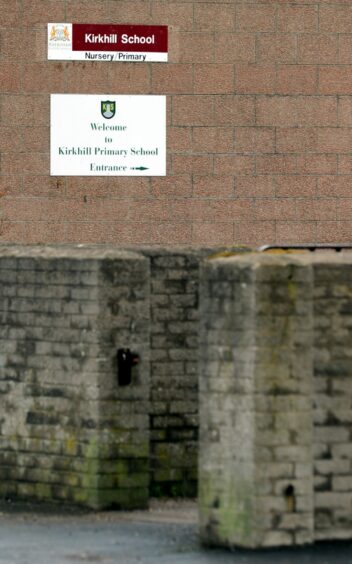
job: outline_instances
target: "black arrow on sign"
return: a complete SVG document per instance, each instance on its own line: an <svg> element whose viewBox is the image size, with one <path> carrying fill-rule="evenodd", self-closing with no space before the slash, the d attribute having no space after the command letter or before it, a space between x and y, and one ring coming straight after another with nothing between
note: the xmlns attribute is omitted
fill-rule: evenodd
<svg viewBox="0 0 352 564"><path fill-rule="evenodd" d="M131 170L139 170L143 171L144 170L148 170L148 167L141 166L139 167L131 167Z"/></svg>

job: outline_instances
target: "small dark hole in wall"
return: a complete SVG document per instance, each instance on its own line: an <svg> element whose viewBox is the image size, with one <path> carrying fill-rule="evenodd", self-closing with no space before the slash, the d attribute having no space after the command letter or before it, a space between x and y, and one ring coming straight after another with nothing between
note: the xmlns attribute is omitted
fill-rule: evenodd
<svg viewBox="0 0 352 564"><path fill-rule="evenodd" d="M117 354L117 377L119 386L129 386L132 382L132 367L139 363L139 358L138 354L132 352L127 348L125 349L118 349Z"/></svg>
<svg viewBox="0 0 352 564"><path fill-rule="evenodd" d="M284 496L286 500L287 510L289 512L294 512L295 510L296 503L295 496L295 491L294 486L291 484L284 489Z"/></svg>

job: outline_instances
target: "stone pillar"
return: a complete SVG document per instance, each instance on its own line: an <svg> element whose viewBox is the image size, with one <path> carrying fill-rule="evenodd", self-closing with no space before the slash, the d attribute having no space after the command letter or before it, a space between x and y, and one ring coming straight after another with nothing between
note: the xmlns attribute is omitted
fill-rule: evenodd
<svg viewBox="0 0 352 564"><path fill-rule="evenodd" d="M308 543L313 541L312 426L312 268L296 255L253 254L205 261L201 272L200 401L199 502L201 539L204 544L227 546L257 547Z"/></svg>
<svg viewBox="0 0 352 564"><path fill-rule="evenodd" d="M76 503L96 508L116 506L123 508L146 507L149 494L149 300L150 284L148 259L133 253L104 248L78 247L1 247L0 255L0 497ZM127 386L119 386L117 372L117 352L118 348L128 348L139 355L140 363L132 370L132 383Z"/></svg>
<svg viewBox="0 0 352 564"><path fill-rule="evenodd" d="M314 434L315 460L314 470L315 484L315 536L316 540L341 539L350 539L352 535L352 517L351 513L352 497L352 359L351 347L352 325L352 255L351 251L336 253L315 253L314 268L315 287L314 294Z"/></svg>

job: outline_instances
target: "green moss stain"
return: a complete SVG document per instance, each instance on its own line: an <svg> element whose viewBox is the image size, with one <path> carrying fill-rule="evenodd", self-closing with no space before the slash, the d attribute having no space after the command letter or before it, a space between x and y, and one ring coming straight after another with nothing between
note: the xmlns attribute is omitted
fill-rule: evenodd
<svg viewBox="0 0 352 564"><path fill-rule="evenodd" d="M100 508L99 493L99 474L100 470L99 449L99 444L98 437L94 436L89 442L85 450L85 456L82 471L82 491L77 493L75 501L96 509Z"/></svg>
<svg viewBox="0 0 352 564"><path fill-rule="evenodd" d="M39 483L35 485L35 493L36 497L40 500L50 500L52 497L52 490L50 485L48 484Z"/></svg>
<svg viewBox="0 0 352 564"><path fill-rule="evenodd" d="M225 499L221 499L219 505L219 533L222 538L229 539L247 546L251 545L254 525L253 521L251 497L251 488L243 483L241 489L233 489L226 495Z"/></svg>
<svg viewBox="0 0 352 564"><path fill-rule="evenodd" d="M65 451L65 455L66 454L70 456L73 456L77 454L77 439L75 435L72 435L66 439L64 447Z"/></svg>
<svg viewBox="0 0 352 564"><path fill-rule="evenodd" d="M288 291L288 297L291 303L295 303L297 298L297 288L295 284L290 280L289 279L287 287Z"/></svg>
<svg viewBox="0 0 352 564"><path fill-rule="evenodd" d="M97 437L93 437L88 444L85 451L85 456L83 470L83 475L82 484L84 488L90 488L96 484L97 477L99 474L100 467L99 454L98 439Z"/></svg>
<svg viewBox="0 0 352 564"><path fill-rule="evenodd" d="M76 429L70 429L66 432L53 426L52 430L47 428L40 437L28 439L15 434L11 436L11 454L17 466L19 454L14 454L24 451L23 456L37 460L36 469L36 483L27 483L25 474L21 479L21 487L17 486L14 495L19 498L30 497L37 500L66 502L86 506L97 510L110 507L117 507L123 509L132 509L147 506L149 497L149 441L133 443L133 436L126 437L120 429L114 429L102 438L100 433L92 433L84 442ZM41 468L41 455L51 461L51 467ZM9 495L11 483L7 488L2 488L5 495ZM52 475L53 471L56 477L53 484ZM21 464L26 470L26 461ZM33 463L28 467L31 472Z"/></svg>
<svg viewBox="0 0 352 564"><path fill-rule="evenodd" d="M253 501L255 494L253 486L248 482L244 480L231 480L226 490L221 483L221 491L219 487L219 481L212 477L207 477L206 479L202 478L199 490L199 504L203 529L202 534L204 542L231 546L236 545L249 547L253 546L255 531L255 517L253 509Z"/></svg>

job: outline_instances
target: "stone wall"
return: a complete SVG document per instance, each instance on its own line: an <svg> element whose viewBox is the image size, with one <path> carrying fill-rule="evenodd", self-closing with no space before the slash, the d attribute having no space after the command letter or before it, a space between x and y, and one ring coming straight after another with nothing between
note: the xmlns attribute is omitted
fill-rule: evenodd
<svg viewBox="0 0 352 564"><path fill-rule="evenodd" d="M199 295L199 267L203 257L222 250L199 248L195 249L179 248L141 247L132 251L144 256L150 270L148 281L148 308L150 320L150 339L144 342L144 359L150 353L150 389L139 387L141 408L144 415L147 409L149 420L145 433L150 432L150 451L148 459L150 467L149 494L156 496L195 496L197 492L198 420L198 351L199 329L198 299ZM60 323L71 326L70 311L81 311L81 290L73 285L79 283L81 271L86 265L105 264L105 256L120 256L116 250L106 247L73 246L40 248L36 247L15 247L2 247L3 261L17 260L16 256L22 256L20 266L16 266L18 272L22 272L22 262L32 261L36 270L43 273L42 279L36 274L35 297L42 292L48 296L46 307L55 308L48 312L47 324ZM100 310L112 311L117 315L122 309L117 303L119 294L114 297L113 292L119 292L119 280L112 282L113 278L97 282L98 286L89 286L92 312L91 324L99 318L99 351L105 346L108 355L112 354L111 344L113 339L118 349L118 336L122 333L114 328L114 317L101 315ZM113 379L112 388L106 387L107 403L103 403L104 386L99 386L99 424L112 429L116 427L113 415L116 409L133 413L136 406L119 404L113 394L115 383ZM47 349L45 360L60 364L64 346L60 344L61 333L54 333L51 340L58 342L51 345L35 345ZM18 294L29 295L34 292L25 271L18 280L16 289L4 286L4 295L9 291ZM10 345L9 341L16 337L9 327L4 327L1 334L4 351L9 347L17 348L16 341ZM40 287L47 279L51 282L50 273L54 268L63 273L54 287ZM82 313L77 330L85 331L79 338L82 347L87 334ZM68 281L59 291L58 286L72 271L76 272L71 288ZM72 369L69 378L81 369L69 359ZM97 348L90 347L91 363L96 360ZM38 318L30 323L41 323L42 317L37 310L29 311L34 316L38 313ZM2 271L3 283L12 278L3 267ZM129 393L126 389L118 388L128 402ZM7 302L3 304L6 325L8 319ZM42 379L41 371L35 370L36 377L40 383ZM126 306L128 298L121 293L121 299ZM89 425L93 426L93 418L86 416ZM43 408L47 405L45 397L40 401ZM36 298L36 307L42 307L42 302ZM56 320L54 313L56 307L60 321ZM66 344L66 355L72 354ZM89 386L99 385L89 380ZM57 389L57 394L65 394L61 389ZM60 425L66 426L65 420L60 420ZM103 330L101 323L104 318L105 325ZM116 373L115 363L111 370ZM23 317L17 323L25 322ZM99 365L100 373L104 365ZM129 339L125 338L123 347ZM72 409L68 401L67 408ZM6 362L12 361L6 357Z"/></svg>
<svg viewBox="0 0 352 564"><path fill-rule="evenodd" d="M195 496L197 491L198 414L198 341L199 325L198 306L199 284L199 265L204 250L196 249L164 249L142 249L143 254L149 257L151 270L151 291L150 298L151 316L150 339L151 377L151 411L150 415L151 437L151 494L157 496Z"/></svg>
<svg viewBox="0 0 352 564"><path fill-rule="evenodd" d="M305 543L317 539L351 537L349 509L352 474L350 391L351 286L352 260L349 251L282 254L235 253L219 249L145 248L125 252L107 247L1 247L0 251L0 496L78 503L94 507L139 507L147 505L149 495L196 495L197 479L198 425L198 371L200 375L200 498L202 537L207 543L252 546ZM139 354L141 362L132 369L132 385L119 386L116 352L123 347Z"/></svg>
<svg viewBox="0 0 352 564"><path fill-rule="evenodd" d="M202 541L207 544L251 547L302 544L316 540L352 537L350 513L352 473L351 462L351 356L349 351L351 340L352 253L319 252L313 253L283 253L255 254L205 261L201 275L201 297L199 495Z"/></svg>
<svg viewBox="0 0 352 564"><path fill-rule="evenodd" d="M352 376L352 355L351 351L352 321L352 262L339 260L329 262L317 259L314 268L315 279L314 298L314 324L315 338L314 361L314 432L315 460L314 466L315 482L315 535L317 539L350 538L352 525L351 509L352 497Z"/></svg>
<svg viewBox="0 0 352 564"><path fill-rule="evenodd" d="M96 508L107 506L138 507L147 505L149 493L149 265L147 260L132 253L113 250L74 249L8 248L0 249L0 310L1 318L0 337L0 496L8 498L28 498L84 504ZM118 348L129 348L140 356L140 363L133 371L131 386L118 386L116 353Z"/></svg>
<svg viewBox="0 0 352 564"><path fill-rule="evenodd" d="M128 330L129 316L124 322L121 312L125 308L131 317L137 311L136 320L147 313L152 323L145 330L146 337L143 341L143 379L135 389L118 388L118 396L114 396L116 384L116 357L112 365L98 364L99 372L89 373L88 388L97 387L93 404L78 393L77 409L86 412L83 423L76 412L77 428L87 424L87 432L96 436L96 425L104 429L104 441L112 441L111 434L119 424L119 417L124 413L123 425L142 425L140 436L130 434L133 445L137 439L142 443L140 451L149 443L147 460L135 461L134 467L140 467L141 480L152 496L195 496L197 489L198 415L198 315L199 265L203 255L209 253L207 249L163 248L134 248L143 263L148 265L148 277L142 282L148 290L140 301L133 302L134 291L139 279L134 279L130 293L122 286L123 274L115 275L113 257L127 254L105 247L72 246L68 247L4 247L2 249L3 256L1 280L4 296L9 292L13 294L13 301L3 301L3 322L1 350L14 352L28 345L29 337L20 324L30 323L34 334L38 323L40 339L43 332L41 323L46 323L51 332L50 343L33 341L34 355L40 354L39 360L33 360L29 353L22 358L23 363L47 362L48 366L65 364L68 389L64 391L65 384L59 380L52 391L42 390L43 373L35 367L33 373L38 383L38 395L42 409L52 408L52 402L64 410L63 401L47 399L49 393L65 397L72 388L71 380L86 379L86 365L78 364L76 347L82 347L85 362L89 358L92 365L97 362L97 356L102 359L111 356L117 348L131 346L135 337L134 321L129 335ZM27 298L24 306L29 316L27 321L22 315L17 321L24 340L17 343L17 334L11 330L8 308L15 308L18 294ZM60 331L54 332L50 324L71 328L71 311L77 319L77 332L73 337L79 344L69 347ZM61 425L63 434L72 424L70 418L54 419L56 433ZM88 278L87 267L92 270L93 279L86 290L80 281L82 277ZM85 340L91 339L90 326L99 342L87 350ZM86 320L81 300L87 298L92 316ZM18 274L17 284L13 286L13 274L5 267L12 262ZM3 492L15 495L18 490L17 485L7 484ZM35 274L35 286L23 266L27 262ZM14 357L5 356L7 378ZM97 380L106 370L110 373L104 384ZM126 338L122 336L122 328L114 325L126 322ZM100 268L108 274L106 278L96 278ZM70 396L65 403L67 411L72 409ZM150 388L146 370L146 361L150 372ZM25 372L25 381L28 388L29 372ZM96 414L88 415L94 406L98 410ZM18 457L12 455L13 465L17 464ZM9 426L9 419L5 403L6 421ZM48 296L45 302L41 301L41 294ZM73 501L80 500L76 492ZM125 276L133 276L129 269ZM19 394L18 387L11 393ZM122 393L123 403L118 400ZM35 490L26 486L26 491ZM4 388L7 395L8 384ZM143 418L147 414L148 422Z"/></svg>
<svg viewBox="0 0 352 564"><path fill-rule="evenodd" d="M151 292L150 296L151 318L151 339L150 343L151 367L151 478L150 491L153 496L196 496L198 475L198 365L199 327L199 294L200 266L204 258L224 251L224 248L145 248L134 248L150 259L151 277ZM237 253L246 252L246 248L238 248Z"/></svg>

